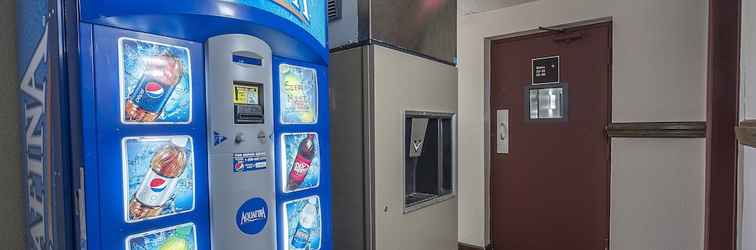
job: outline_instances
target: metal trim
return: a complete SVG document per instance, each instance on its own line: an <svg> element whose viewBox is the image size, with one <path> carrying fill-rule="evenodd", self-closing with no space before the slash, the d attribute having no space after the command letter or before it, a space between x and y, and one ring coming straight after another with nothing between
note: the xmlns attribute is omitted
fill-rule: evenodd
<svg viewBox="0 0 756 250"><path fill-rule="evenodd" d="M330 50L330 54L331 53L352 49L358 47L374 45L382 46L382 47L394 50L429 60L447 65L456 67L458 65L454 62L451 62L428 55L409 49L394 45L386 42L370 38L336 47Z"/></svg>
<svg viewBox="0 0 756 250"><path fill-rule="evenodd" d="M612 123L606 127L607 136L611 138L706 138L706 122L629 122L627 123Z"/></svg>
<svg viewBox="0 0 756 250"><path fill-rule="evenodd" d="M375 163L374 144L375 132L373 115L375 110L374 105L374 63L373 65L374 52L373 47L363 47L363 88L363 122L364 139L363 148L365 172L365 192L364 196L365 212L365 244L366 250L372 250L376 249L375 209Z"/></svg>

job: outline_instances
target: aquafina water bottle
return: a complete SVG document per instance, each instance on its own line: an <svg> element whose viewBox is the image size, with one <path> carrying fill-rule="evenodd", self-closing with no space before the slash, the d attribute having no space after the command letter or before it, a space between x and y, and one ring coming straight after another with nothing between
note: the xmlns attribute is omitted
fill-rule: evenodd
<svg viewBox="0 0 756 250"><path fill-rule="evenodd" d="M317 222L317 211L316 202L315 198L310 198L300 213L299 222L294 232L291 242L291 250L306 250L310 244L312 234L315 229Z"/></svg>

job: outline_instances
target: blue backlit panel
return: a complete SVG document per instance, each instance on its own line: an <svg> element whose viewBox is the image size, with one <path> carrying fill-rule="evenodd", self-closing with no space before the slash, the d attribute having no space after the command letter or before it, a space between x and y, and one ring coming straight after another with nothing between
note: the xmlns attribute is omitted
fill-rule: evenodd
<svg viewBox="0 0 756 250"><path fill-rule="evenodd" d="M221 0L223 1L236 3L262 9L284 18L299 25L301 27L306 30L323 45L325 45L326 39L326 14L325 5L321 2L325 0Z"/></svg>

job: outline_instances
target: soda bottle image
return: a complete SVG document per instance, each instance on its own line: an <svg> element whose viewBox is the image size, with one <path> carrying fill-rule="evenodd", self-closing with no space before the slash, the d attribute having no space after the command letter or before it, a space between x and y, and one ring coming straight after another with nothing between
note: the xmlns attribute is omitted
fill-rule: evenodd
<svg viewBox="0 0 756 250"><path fill-rule="evenodd" d="M128 97L125 104L125 120L132 122L152 122L156 120L162 112L168 100L171 96L182 77L183 73L183 64L177 57L167 54L152 56L143 58L145 66L144 71L140 78L138 85Z"/></svg>
<svg viewBox="0 0 756 250"><path fill-rule="evenodd" d="M304 181L307 176L309 170L316 152L314 141L315 134L308 134L305 139L300 142L297 153L291 168L288 178L287 186L288 190L293 190L299 187Z"/></svg>
<svg viewBox="0 0 756 250"><path fill-rule="evenodd" d="M182 175L187 165L187 157L185 149L185 145L177 145L172 142L161 147L153 156L150 161L150 168L141 183L139 188L129 203L129 218L132 220L139 220L160 215L164 207L174 194L178 183L178 177Z"/></svg>
<svg viewBox="0 0 756 250"><path fill-rule="evenodd" d="M291 240L291 246L293 250L302 250L309 249L309 245L311 240L312 233L316 226L317 222L317 208L315 204L316 202L315 198L310 198L300 213L299 217L299 221L295 230L293 236Z"/></svg>

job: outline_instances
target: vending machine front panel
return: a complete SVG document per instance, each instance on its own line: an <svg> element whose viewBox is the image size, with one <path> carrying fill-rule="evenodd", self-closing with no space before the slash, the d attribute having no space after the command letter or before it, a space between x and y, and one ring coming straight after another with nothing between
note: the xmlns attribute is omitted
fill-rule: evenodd
<svg viewBox="0 0 756 250"><path fill-rule="evenodd" d="M83 89L93 90L93 99L94 131L85 131L95 133L97 164L89 166L86 184L88 201L97 201L98 205L87 208L97 216L88 216L89 232L99 232L99 242L90 242L93 249L135 249L183 246L187 249L209 249L209 221L207 159L204 81L204 56L202 45L194 42L92 24L93 59L88 67L94 69L92 80L82 79Z"/></svg>
<svg viewBox="0 0 756 250"><path fill-rule="evenodd" d="M210 155L211 227L213 243L213 249L244 249L253 246L257 249L276 249L276 225L275 169L274 144L273 99L271 49L267 43L260 39L249 35L232 34L213 37L206 43L208 62L207 70L208 124Z"/></svg>

